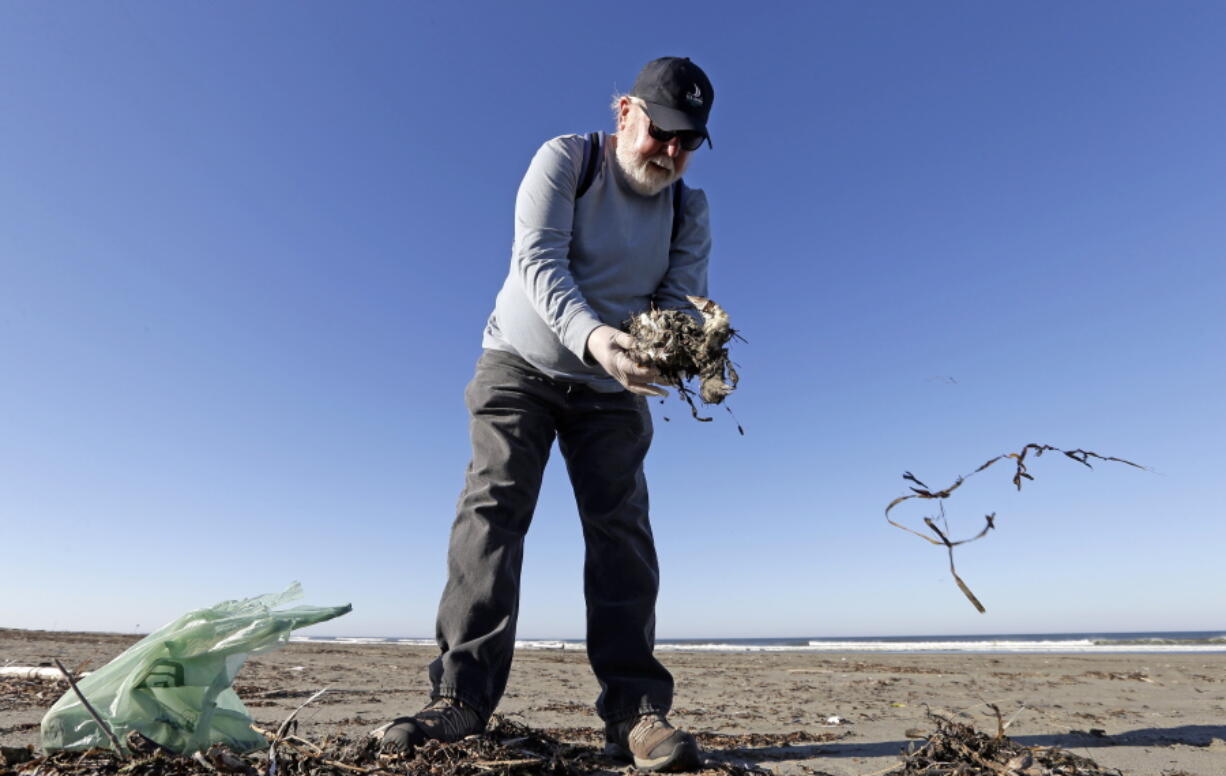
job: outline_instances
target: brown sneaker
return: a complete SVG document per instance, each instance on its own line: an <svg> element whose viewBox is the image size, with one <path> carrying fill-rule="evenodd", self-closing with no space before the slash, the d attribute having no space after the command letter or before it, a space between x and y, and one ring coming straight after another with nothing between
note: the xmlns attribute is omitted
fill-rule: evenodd
<svg viewBox="0 0 1226 776"><path fill-rule="evenodd" d="M388 753L408 753L428 740L455 741L484 731L485 723L476 712L454 699L448 698L437 698L415 716L398 718L372 733L381 739L381 751Z"/></svg>
<svg viewBox="0 0 1226 776"><path fill-rule="evenodd" d="M700 765L699 749L692 735L674 728L661 713L648 713L606 726L606 738L605 755L624 760L632 760L636 768L648 771L671 770L694 770Z"/></svg>

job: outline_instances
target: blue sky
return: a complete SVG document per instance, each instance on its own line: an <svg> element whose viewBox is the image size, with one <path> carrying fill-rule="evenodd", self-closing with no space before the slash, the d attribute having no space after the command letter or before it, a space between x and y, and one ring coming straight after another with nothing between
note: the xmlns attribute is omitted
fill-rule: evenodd
<svg viewBox="0 0 1226 776"><path fill-rule="evenodd" d="M746 436L723 413L700 425L675 398L653 406L657 437L647 466L662 570L660 637L979 633L1226 628L1222 476L1226 175L1226 6L1209 2L879 2L664 5L644 3L11 3L0 4L0 584L0 626L146 631L191 608L304 583L308 604L353 603L354 613L315 630L324 634L429 636L442 583L446 540L468 453L462 393L509 259L514 189L537 146L555 135L609 128L608 98L657 55L690 55L714 81L713 148L695 153L686 182L708 191L713 223L711 290L749 342L733 347L743 380L731 402ZM911 471L935 488L1028 441L1097 451L1147 464L1149 473L1109 463L1090 471L1054 456L1034 462L1035 482L1014 493L1004 466L977 475L947 506L954 534L970 534L994 511L1000 530L959 552L959 571L989 608L978 615L954 588L942 551L887 525L881 513ZM520 636L582 636L581 534L556 451L526 549ZM925 512L910 502L896 512L914 526Z"/></svg>

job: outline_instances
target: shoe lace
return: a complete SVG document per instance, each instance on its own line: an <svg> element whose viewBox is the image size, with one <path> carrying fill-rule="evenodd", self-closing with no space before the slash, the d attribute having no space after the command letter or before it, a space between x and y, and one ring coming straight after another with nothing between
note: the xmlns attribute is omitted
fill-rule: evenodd
<svg viewBox="0 0 1226 776"><path fill-rule="evenodd" d="M632 740L641 740L657 728L672 728L663 714L655 713L648 713L640 716L629 732L628 738Z"/></svg>
<svg viewBox="0 0 1226 776"><path fill-rule="evenodd" d="M418 719L439 725L450 737L467 731L473 721L468 718L474 714L452 698L438 698L426 706L418 715Z"/></svg>

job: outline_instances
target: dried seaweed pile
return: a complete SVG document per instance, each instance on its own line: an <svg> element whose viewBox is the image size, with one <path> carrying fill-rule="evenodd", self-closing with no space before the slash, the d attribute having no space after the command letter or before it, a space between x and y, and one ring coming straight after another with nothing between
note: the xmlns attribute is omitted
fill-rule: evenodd
<svg viewBox="0 0 1226 776"><path fill-rule="evenodd" d="M752 733L730 734L699 731L693 734L703 749L709 751L718 751L725 754L744 755L753 754L752 750L765 748L782 749L799 745L837 741L851 736L851 730L813 732L802 730L796 730L783 733Z"/></svg>
<svg viewBox="0 0 1226 776"><path fill-rule="evenodd" d="M1101 768L1094 761L1055 747L1025 747L1004 736L1002 729L994 736L989 736L970 727L929 713L937 728L922 744L913 743L903 756L903 764L885 776L1122 776L1119 770Z"/></svg>
<svg viewBox="0 0 1226 776"><path fill-rule="evenodd" d="M729 358L726 344L738 334L731 328L728 314L713 300L689 295L689 300L701 314L703 322L699 324L689 312L681 310L653 310L639 314L626 323L627 332L637 340L632 355L640 364L652 366L659 370L662 384L674 387L689 406L694 417L701 421L711 421L710 417L701 417L693 400L694 390L686 384L692 379L699 380L698 397L706 405L720 404L735 388L740 378Z"/></svg>
<svg viewBox="0 0 1226 776"><path fill-rule="evenodd" d="M47 707L64 692L60 683L49 685L46 681L13 677L0 677L0 711Z"/></svg>
<svg viewBox="0 0 1226 776"><path fill-rule="evenodd" d="M189 758L170 753L145 739L129 737L127 743L134 753L127 759L110 750L60 751L40 758L29 748L4 748L0 763L0 776L217 776L224 773L239 776L340 776L396 774L403 776L496 776L500 774L539 774L551 776L569 776L623 770L626 764L605 758L595 746L564 743L548 734L496 716L487 733L449 744L432 740L409 755L380 754L378 740L369 736L356 740L341 736L328 737L318 744L291 735L277 739L272 758L267 751L241 757L220 745ZM710 759L700 773L745 776L769 773L759 769Z"/></svg>
<svg viewBox="0 0 1226 776"><path fill-rule="evenodd" d="M1145 467L1127 460L1080 449L1065 450L1048 445L1028 443L1019 452L999 455L987 461L968 474L957 478L952 485L942 490L933 490L909 471L903 474L903 479L914 484L910 489L913 493L895 498L885 509L886 520L892 525L919 537L935 545L943 545L947 549L951 574L959 588L975 608L982 614L986 609L957 573L953 558L953 548L982 538L995 527L995 512L985 516L985 524L979 533L969 538L951 541L945 515L944 503L966 480L1002 460L1014 460L1015 470L1012 481L1019 492L1024 481L1034 481L1025 463L1028 454L1032 452L1036 460L1046 452L1057 452L1069 459L1091 469L1090 459L1108 462L1119 462L1145 471ZM934 536L929 536L899 523L890 518L890 513L897 505L912 499L937 500L939 512L937 517L924 517L923 522Z"/></svg>

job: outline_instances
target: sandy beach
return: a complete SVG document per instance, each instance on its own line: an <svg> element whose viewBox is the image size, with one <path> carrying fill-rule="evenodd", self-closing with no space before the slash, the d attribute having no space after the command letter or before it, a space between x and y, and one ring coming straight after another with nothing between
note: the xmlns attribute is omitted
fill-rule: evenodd
<svg viewBox="0 0 1226 776"><path fill-rule="evenodd" d="M1048 655L733 653L666 652L660 656L678 680L672 721L698 734L702 745L717 758L782 774L868 776L897 764L909 730L931 731L927 710L993 732L997 724L990 702L1011 722L1006 734L1025 745L1057 745L1127 774L1143 776L1219 776L1226 771L1226 654ZM331 690L301 712L299 735L315 740L336 733L359 736L390 718L418 710L426 700L426 667L433 656L431 648L387 645L296 643L248 662L234 684L260 727L273 728L314 691L327 686ZM581 651L526 650L518 652L500 714L571 741L597 744L601 724L591 706L598 689ZM69 668L98 669L137 639L127 635L0 630L0 665L38 665L59 657ZM0 743L9 746L38 745L38 722L63 690L61 684L0 678Z"/></svg>

